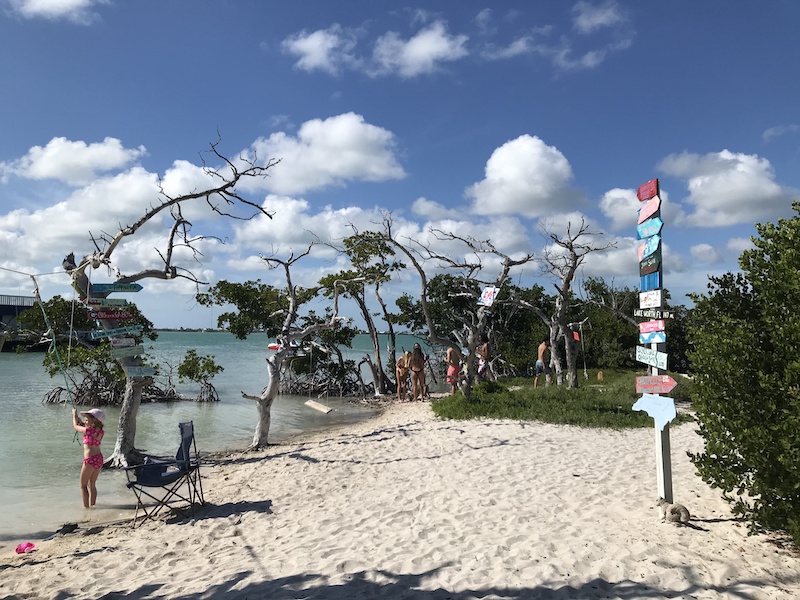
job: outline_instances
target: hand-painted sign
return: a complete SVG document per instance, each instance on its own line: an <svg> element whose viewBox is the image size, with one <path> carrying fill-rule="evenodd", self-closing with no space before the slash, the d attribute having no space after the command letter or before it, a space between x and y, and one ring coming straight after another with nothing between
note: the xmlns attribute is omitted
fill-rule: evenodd
<svg viewBox="0 0 800 600"><path fill-rule="evenodd" d="M640 291L644 292L653 290L657 289L661 287L660 278L660 272L655 272L650 274L640 277Z"/></svg>
<svg viewBox="0 0 800 600"><path fill-rule="evenodd" d="M655 196L644 204L639 211L639 214L637 223L641 224L642 223L654 215L660 208L660 200L659 196Z"/></svg>
<svg viewBox="0 0 800 600"><path fill-rule="evenodd" d="M128 376L134 376L142 376L140 377L155 375L155 367L129 366L122 366Z"/></svg>
<svg viewBox="0 0 800 600"><path fill-rule="evenodd" d="M98 306L103 307L120 307L129 305L126 299L95 298L91 297L86 299L86 304L90 307L94 307Z"/></svg>
<svg viewBox="0 0 800 600"><path fill-rule="evenodd" d="M655 252L659 247L661 240L660 236L655 235L646 239L643 244L638 247L638 253L640 262L644 258L649 256Z"/></svg>
<svg viewBox="0 0 800 600"><path fill-rule="evenodd" d="M647 412L649 416L653 417L655 421L655 426L661 431L671 421L676 418L677 415L673 398L650 394L645 394L632 406L633 410Z"/></svg>
<svg viewBox="0 0 800 600"><path fill-rule="evenodd" d="M643 393L664 394L668 393L677 386L677 381L669 375L660 375L656 376L640 376L636 377L636 393Z"/></svg>
<svg viewBox="0 0 800 600"><path fill-rule="evenodd" d="M144 288L138 283L96 283L91 285L91 291L96 293L125 292L137 292Z"/></svg>
<svg viewBox="0 0 800 600"><path fill-rule="evenodd" d="M636 355L635 357L637 361L662 370L667 370L667 360L668 356L666 353L660 352L648 347L640 346L636 346Z"/></svg>
<svg viewBox="0 0 800 600"><path fill-rule="evenodd" d="M639 308L643 309L646 308L659 308L662 304L662 295L661 290L650 290L652 291L642 292L639 295Z"/></svg>
<svg viewBox="0 0 800 600"><path fill-rule="evenodd" d="M112 347L111 353L114 358L118 358L134 356L139 355L144 353L144 349L142 345L135 345L137 346L123 347Z"/></svg>
<svg viewBox="0 0 800 600"><path fill-rule="evenodd" d="M491 286L487 286L483 291L481 296L478 302L479 305L490 307L493 303L499 291L498 288Z"/></svg>
<svg viewBox="0 0 800 600"><path fill-rule="evenodd" d="M642 239L659 234L663 227L663 220L659 217L653 217L637 225L637 230L638 238Z"/></svg>
<svg viewBox="0 0 800 600"><path fill-rule="evenodd" d="M110 337L132 333L132 334L141 333L143 329L142 325L135 326L123 327L99 331L92 331L90 335L91 339L95 340L104 337Z"/></svg>
<svg viewBox="0 0 800 600"><path fill-rule="evenodd" d="M120 337L116 338L111 338L110 341L112 348L130 347L135 345L135 339L128 337Z"/></svg>
<svg viewBox="0 0 800 600"><path fill-rule="evenodd" d="M640 276L651 274L659 270L661 266L661 253L660 249L652 254L642 259L639 264L639 270Z"/></svg>
<svg viewBox="0 0 800 600"><path fill-rule="evenodd" d="M653 197L658 195L659 191L659 183L658 179L653 179L639 186L637 190L637 198L641 201L645 201Z"/></svg>
<svg viewBox="0 0 800 600"><path fill-rule="evenodd" d="M639 323L639 329L640 333L648 333L656 331L665 331L665 320L651 320Z"/></svg>
<svg viewBox="0 0 800 600"><path fill-rule="evenodd" d="M666 333L663 331L653 331L655 332L643 333L639 333L639 339L640 343L645 344L662 343L666 343Z"/></svg>
<svg viewBox="0 0 800 600"><path fill-rule="evenodd" d="M132 318L133 316L131 312L123 310L93 310L89 312L89 317L96 320L124 320Z"/></svg>
<svg viewBox="0 0 800 600"><path fill-rule="evenodd" d="M634 309L634 317L653 319L673 319L675 316L675 312L671 310L651 309L643 309ZM640 303L641 301L641 293L640 295Z"/></svg>

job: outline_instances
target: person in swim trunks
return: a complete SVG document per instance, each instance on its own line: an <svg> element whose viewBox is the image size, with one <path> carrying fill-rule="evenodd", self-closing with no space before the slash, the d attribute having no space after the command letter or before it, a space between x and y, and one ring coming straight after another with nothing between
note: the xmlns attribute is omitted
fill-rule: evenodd
<svg viewBox="0 0 800 600"><path fill-rule="evenodd" d="M459 350L453 347L448 347L446 354L445 361L447 364L447 381L451 386L451 394L456 394L461 367L461 354Z"/></svg>
<svg viewBox="0 0 800 600"><path fill-rule="evenodd" d="M551 358L549 349L550 343L550 339L544 339L539 346L535 366L534 389L538 387L539 376L544 372L547 386L551 384L551 369L549 365ZM545 359L545 354L548 357Z"/></svg>
<svg viewBox="0 0 800 600"><path fill-rule="evenodd" d="M72 410L73 420L73 428L79 433L83 434L84 458L80 474L80 486L84 507L89 508L95 506L97 494L96 482L103 465L103 456L100 449L100 444L104 435L103 423L105 416L103 411L98 408L94 408L80 413L84 420L79 417L76 409Z"/></svg>

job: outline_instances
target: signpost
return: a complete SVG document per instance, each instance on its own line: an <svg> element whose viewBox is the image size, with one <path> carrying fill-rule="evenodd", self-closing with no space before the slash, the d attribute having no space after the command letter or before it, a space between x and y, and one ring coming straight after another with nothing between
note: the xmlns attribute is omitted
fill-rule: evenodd
<svg viewBox="0 0 800 600"><path fill-rule="evenodd" d="M138 283L96 283L91 285L91 292L96 293L125 292L137 292L144 288Z"/></svg>
<svg viewBox="0 0 800 600"><path fill-rule="evenodd" d="M642 376L636 377L636 392L641 393L664 394L668 393L677 386L677 381L669 375L662 375L658 376Z"/></svg>
<svg viewBox="0 0 800 600"><path fill-rule="evenodd" d="M111 344L112 348L130 347L135 345L135 339L128 337L115 337L110 339Z"/></svg>
<svg viewBox="0 0 800 600"><path fill-rule="evenodd" d="M645 410L655 421L657 479L659 496L672 503L671 461L670 454L669 423L675 416L674 400L657 394L666 393L674 387L675 381L664 374L667 369L666 336L663 318L672 318L673 314L663 310L663 283L661 237L664 224L660 214L661 203L658 178L638 186L637 197L643 203L638 212L637 227L637 236L645 241L638 249L640 284L639 309L634 311L635 316L654 319L640 325L639 342L649 346L637 346L635 350L636 360L651 367L648 378L637 378L636 392L645 394L633 405L634 410Z"/></svg>

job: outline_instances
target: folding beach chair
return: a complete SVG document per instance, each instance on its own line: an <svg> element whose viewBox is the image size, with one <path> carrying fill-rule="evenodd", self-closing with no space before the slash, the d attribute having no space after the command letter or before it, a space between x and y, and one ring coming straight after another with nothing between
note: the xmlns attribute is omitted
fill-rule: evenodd
<svg viewBox="0 0 800 600"><path fill-rule="evenodd" d="M147 457L143 464L125 468L128 479L127 487L135 493L137 500L137 505L133 523L135 528L140 511L143 515L140 524L159 515L162 509L173 510L186 518L194 515L195 505L203 506L204 501L200 471L200 462L195 443L193 421L179 423L181 442L174 460L164 460Z"/></svg>

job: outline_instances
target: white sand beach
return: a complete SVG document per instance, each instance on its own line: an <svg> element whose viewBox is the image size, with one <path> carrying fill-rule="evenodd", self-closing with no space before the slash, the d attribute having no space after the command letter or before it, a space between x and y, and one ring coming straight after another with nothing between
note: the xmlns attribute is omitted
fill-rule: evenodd
<svg viewBox="0 0 800 600"><path fill-rule="evenodd" d="M727 502L696 477L685 452L702 448L692 423L672 428L671 435L675 500L688 506L697 529L661 523L657 512L653 429L612 431L511 421L443 421L434 417L427 403L393 404L378 418L343 430L271 447L267 451L216 458L202 472L207 504L192 521L147 523L133 530L128 523L88 528L39 544L35 553L16 555L12 546L0 547L0 598L312 598L329 599L384 598L456 599L479 598L800 598L800 557L768 536L748 536L745 525L731 518Z"/></svg>

